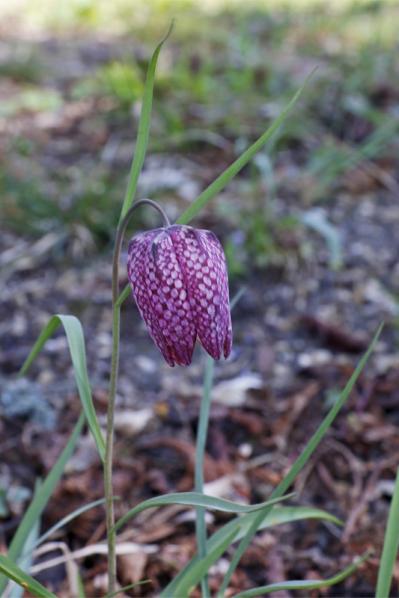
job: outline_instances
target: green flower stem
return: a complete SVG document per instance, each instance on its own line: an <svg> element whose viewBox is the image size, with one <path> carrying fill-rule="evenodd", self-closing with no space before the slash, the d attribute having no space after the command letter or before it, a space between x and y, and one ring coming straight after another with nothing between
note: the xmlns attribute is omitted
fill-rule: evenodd
<svg viewBox="0 0 399 598"><path fill-rule="evenodd" d="M211 401L211 392L213 380L214 366L214 360L207 356L205 363L205 370L203 394L202 400L200 406L199 420L197 434L195 470L195 491L199 493L203 493L204 487L204 460ZM205 516L206 512L204 507L197 507L196 512L196 533L199 558L206 557L206 548L207 536ZM210 593L207 575L201 580L202 598L210 598Z"/></svg>
<svg viewBox="0 0 399 598"><path fill-rule="evenodd" d="M116 589L116 534L114 528L113 486L112 482L114 428L114 417L119 365L120 325L120 311L122 302L118 301L119 289L119 265L122 242L127 225L134 210L141 205L149 205L159 211L163 217L166 227L170 225L167 215L157 203L149 199L143 199L136 202L128 211L118 227L114 246L112 280L112 310L113 314L112 333L112 351L111 370L108 401L105 457L104 464L104 482L108 552L108 595L115 593Z"/></svg>
<svg viewBox="0 0 399 598"><path fill-rule="evenodd" d="M120 307L113 305L113 313L112 336L113 334L111 372L109 393L107 415L106 448L104 466L104 484L106 504L106 517L108 552L108 589L109 593L115 592L116 574L116 535L113 529L114 523L113 488L112 479L113 457L114 414L119 362L120 315Z"/></svg>

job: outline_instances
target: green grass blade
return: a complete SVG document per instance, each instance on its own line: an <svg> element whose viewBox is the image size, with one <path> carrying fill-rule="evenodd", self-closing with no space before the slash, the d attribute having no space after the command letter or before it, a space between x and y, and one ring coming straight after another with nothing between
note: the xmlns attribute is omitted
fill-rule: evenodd
<svg viewBox="0 0 399 598"><path fill-rule="evenodd" d="M309 507L289 507L275 506L263 519L258 529L261 530L282 524L308 519L324 520L338 525L342 525L341 521L332 515L322 510ZM209 538L207 542L207 552L215 550L224 543L225 539L235 531L234 541L237 541L246 535L257 513L256 512L236 517L222 527ZM175 595L175 591L178 584L184 578L190 575L192 569L199 559L198 555L193 557L164 590L162 596L166 597Z"/></svg>
<svg viewBox="0 0 399 598"><path fill-rule="evenodd" d="M397 556L399 545L399 469L398 467L393 495L389 512L385 534L382 555L379 568L376 592L376 598L389 598L394 566Z"/></svg>
<svg viewBox="0 0 399 598"><path fill-rule="evenodd" d="M291 485L310 458L331 426L339 412L348 398L354 386L365 366L379 338L383 325L380 325L369 347L359 362L356 368L336 402L331 409L309 441L301 454L294 463L287 475L272 493L271 498L276 498L283 495ZM247 534L241 541L233 558L218 594L223 597L231 578L243 554L249 545L253 537L256 533L264 515L263 513L258 513L253 522Z"/></svg>
<svg viewBox="0 0 399 598"><path fill-rule="evenodd" d="M76 571L77 577L77 584L78 594L77 598L86 598L85 590L83 581L81 576L78 570Z"/></svg>
<svg viewBox="0 0 399 598"><path fill-rule="evenodd" d="M133 203L136 191L138 179L141 172L145 157L148 144L153 97L155 73L159 54L164 43L171 33L173 26L172 22L167 33L157 46L151 58L147 71L140 117L138 129L136 145L133 158L126 192L121 212L120 221L122 220Z"/></svg>
<svg viewBox="0 0 399 598"><path fill-rule="evenodd" d="M170 598L171 596L182 597L188 596L190 592L206 574L213 563L217 561L223 553L224 553L234 540L235 531L225 538L224 542L219 545L207 554L204 558L197 561L190 571L190 574L181 579L176 586L176 591L172 594L165 594L164 591L159 598Z"/></svg>
<svg viewBox="0 0 399 598"><path fill-rule="evenodd" d="M307 78L305 82L295 94L281 113L261 136L214 181L206 188L180 217L176 222L180 224L186 224L192 220L203 208L210 200L226 187L226 186L238 173L270 139L284 122L297 102L313 72Z"/></svg>
<svg viewBox="0 0 399 598"><path fill-rule="evenodd" d="M40 517L34 523L30 532L27 537L23 547L22 554L17 563L14 563L18 566L24 571L29 571L32 564L32 553L34 549L35 542L36 542L39 535L40 527ZM22 598L24 591L22 586L12 587L12 598ZM40 492L40 485L39 482L36 486L34 497Z"/></svg>
<svg viewBox="0 0 399 598"><path fill-rule="evenodd" d="M0 572L9 579L15 582L36 597L41 598L56 598L55 594L49 591L32 577L27 574L14 564L13 560L6 556L0 555Z"/></svg>
<svg viewBox="0 0 399 598"><path fill-rule="evenodd" d="M59 521L38 538L34 543L32 547L32 550L41 544L54 534L54 533L85 512L89 510L105 503L105 499L103 498L89 503L77 509L70 513ZM25 550L22 555L25 556Z"/></svg>
<svg viewBox="0 0 399 598"><path fill-rule="evenodd" d="M264 515L263 519L258 529L261 530L283 524L292 523L302 520L313 519L327 521L341 527L342 521L325 511L311 507L291 507L275 506L268 514ZM237 541L246 535L253 521L258 512L254 512L233 519L212 535L208 542L211 548L218 543L234 529L238 529L236 539Z"/></svg>
<svg viewBox="0 0 399 598"><path fill-rule="evenodd" d="M331 268L338 269L342 266L342 240L340 232L337 227L332 224L327 218L323 211L317 208L306 211L300 219L306 226L315 231L324 239L330 254L330 259L329 259Z"/></svg>
<svg viewBox="0 0 399 598"><path fill-rule="evenodd" d="M314 580L295 580L284 582L279 582L256 588L236 594L233 598L253 598L274 592L285 590L306 590L308 591L328 587L341 582L357 570L356 569L368 558L369 553L366 553L351 565L347 567L339 573L332 577L325 580L316 581Z"/></svg>
<svg viewBox="0 0 399 598"><path fill-rule="evenodd" d="M127 521L146 509L174 504L195 507L203 507L215 510L231 513L247 513L266 508L286 499L291 498L293 494L278 498L254 505L245 505L195 492L183 492L181 493L173 493L152 498L142 502L132 509L127 512L115 525L115 531L119 530Z"/></svg>
<svg viewBox="0 0 399 598"><path fill-rule="evenodd" d="M205 355L205 360L203 390L203 395L200 405L200 409L197 436L195 467L195 491L203 494L204 476L204 460L211 401L214 372L214 361L209 355ZM204 558L207 553L207 532L205 515L206 511L204 507L197 507L196 512L196 533L198 552L199 558ZM209 598L210 594L209 585L206 575L201 581L201 586L202 598ZM230 310L232 311L246 290L242 287L230 302Z"/></svg>
<svg viewBox="0 0 399 598"><path fill-rule="evenodd" d="M97 449L102 460L104 460L105 452L105 446L104 439L97 418L92 399L90 384L87 372L85 345L83 330L80 322L75 316L67 315L53 315L49 321L46 327L44 328L21 369L20 375L25 375L31 364L43 347L45 343L53 334L60 324L63 325L66 335L74 371L74 374L79 394L89 427L96 443Z"/></svg>
<svg viewBox="0 0 399 598"><path fill-rule="evenodd" d="M121 594L139 586L144 585L150 583L152 583L151 580L140 580L140 581L133 583L132 583L121 588L111 594L107 594L105 598L114 598L120 594Z"/></svg>
<svg viewBox="0 0 399 598"><path fill-rule="evenodd" d="M61 477L67 462L71 456L74 450L84 424L84 416L82 413L63 451L53 467L40 487L40 492L36 493L32 501L24 515L12 540L8 552L8 556L12 562L16 562L21 555L28 537L47 504L55 488ZM3 593L8 581L3 576L0 576L0 597Z"/></svg>
<svg viewBox="0 0 399 598"><path fill-rule="evenodd" d="M230 300L230 311L232 312L240 300L242 296L246 293L246 287L241 287L237 292L234 297Z"/></svg>

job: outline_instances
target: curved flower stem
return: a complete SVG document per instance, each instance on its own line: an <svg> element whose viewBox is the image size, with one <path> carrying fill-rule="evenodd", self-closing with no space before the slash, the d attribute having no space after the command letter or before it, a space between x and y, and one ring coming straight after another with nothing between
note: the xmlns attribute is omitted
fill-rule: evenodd
<svg viewBox="0 0 399 598"><path fill-rule="evenodd" d="M211 392L213 379L214 365L214 360L210 357L206 356L203 394L200 409L199 420L197 434L195 469L195 491L203 494L204 480L204 464L205 450L209 419L211 400ZM199 506L196 510L196 532L198 552L199 557L202 558L206 556L206 546L207 538L205 514L205 509ZM210 598L210 592L207 575L201 581L202 598Z"/></svg>
<svg viewBox="0 0 399 598"><path fill-rule="evenodd" d="M105 460L104 465L104 482L105 498L108 552L108 595L114 594L116 585L116 535L114 529L114 518L112 472L113 463L114 416L119 364L120 319L120 311L122 302L118 301L119 287L119 265L122 242L126 228L134 210L142 205L150 205L162 214L165 226L170 226L169 220L163 209L155 202L149 199L142 199L134 203L118 226L114 248L112 278L112 310L113 314L112 333L112 351L111 370L108 401Z"/></svg>

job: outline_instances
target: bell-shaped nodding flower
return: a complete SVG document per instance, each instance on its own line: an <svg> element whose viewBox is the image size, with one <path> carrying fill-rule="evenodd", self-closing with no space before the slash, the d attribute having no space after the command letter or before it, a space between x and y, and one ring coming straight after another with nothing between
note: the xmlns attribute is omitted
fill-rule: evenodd
<svg viewBox="0 0 399 598"><path fill-rule="evenodd" d="M230 354L232 343L232 332L226 262L222 246L216 237L212 232L181 225L173 225L139 234L130 241L127 264L128 276L136 303L154 341L170 366L190 364L197 336L205 349L215 360L220 359L222 354L226 357Z"/></svg>

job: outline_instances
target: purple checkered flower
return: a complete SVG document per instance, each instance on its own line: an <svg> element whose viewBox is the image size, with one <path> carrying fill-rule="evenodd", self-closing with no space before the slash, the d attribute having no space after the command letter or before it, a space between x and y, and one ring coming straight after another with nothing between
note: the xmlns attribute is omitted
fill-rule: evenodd
<svg viewBox="0 0 399 598"><path fill-rule="evenodd" d="M197 335L205 350L215 359L219 360L222 354L226 357L230 354L232 343L232 331L229 301L228 280L225 256L220 242L212 232L181 225L172 225L136 235L129 243L127 266L128 276L136 303L154 341L170 366L190 364Z"/></svg>

